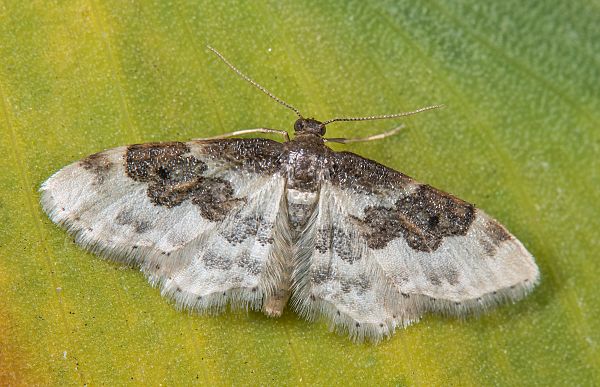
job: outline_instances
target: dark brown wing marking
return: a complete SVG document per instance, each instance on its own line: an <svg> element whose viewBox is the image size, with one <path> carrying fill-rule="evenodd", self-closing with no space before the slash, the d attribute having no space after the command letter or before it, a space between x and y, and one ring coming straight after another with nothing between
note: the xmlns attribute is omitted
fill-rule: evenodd
<svg viewBox="0 0 600 387"><path fill-rule="evenodd" d="M466 234L475 217L475 210L474 206L457 198L426 185L422 185L413 193L397 200L393 208L371 206L366 208L364 212L365 216L362 221L367 227L368 231L365 236L369 247L376 249L384 248L392 239L403 236L410 247L416 250L428 252L435 251L441 244L444 237L462 235Z"/></svg>
<svg viewBox="0 0 600 387"><path fill-rule="evenodd" d="M189 199L200 208L201 213L206 219L214 221L222 220L229 211L239 203L240 199L233 198L233 188L228 181L218 178L203 177L202 173L208 168L204 162L191 155L186 155L190 150L186 144L177 142L169 143L153 143L129 146L126 153L126 170L129 177L136 181L148 183L147 195L154 204L171 208L178 205Z"/></svg>
<svg viewBox="0 0 600 387"><path fill-rule="evenodd" d="M80 165L85 169L91 172L95 175L95 184L98 185L102 184L113 166L112 162L107 158L104 152L100 152L91 155L80 161Z"/></svg>
<svg viewBox="0 0 600 387"><path fill-rule="evenodd" d="M205 145L206 156L214 159L226 161L229 166L245 170L256 173L272 174L280 170L283 158L283 144L270 140L258 138L247 139L231 138L226 139L199 141Z"/></svg>
<svg viewBox="0 0 600 387"><path fill-rule="evenodd" d="M190 154L190 148L187 144L179 142L136 144L128 147L125 158L127 175L135 181L148 183L147 195L154 204L171 208L189 200L199 208L203 217L212 221L222 221L231 210L244 201L234 197L234 190L230 182L220 177L203 176L208 168L206 163ZM206 141L206 156L213 159L222 160L232 165L256 172L260 171L270 173L278 167L277 161L281 152L281 147L277 147L274 141L255 139L226 139L220 140Z"/></svg>
<svg viewBox="0 0 600 387"><path fill-rule="evenodd" d="M329 159L331 163L328 169L330 175L331 183L345 189L350 189L361 193L372 194L376 194L395 189L399 189L413 182L411 178L401 173L376 162L362 157L350 152L332 152Z"/></svg>
<svg viewBox="0 0 600 387"><path fill-rule="evenodd" d="M490 220L486 223L485 232L488 238L480 238L480 244L485 248L487 255L491 257L495 255L497 249L503 242L511 239L512 237L508 231L501 225L499 223L492 220Z"/></svg>
<svg viewBox="0 0 600 387"><path fill-rule="evenodd" d="M364 217L355 218L370 248L377 249L384 248L393 239L403 237L411 248L426 252L435 251L441 244L444 237L466 234L475 218L475 209L473 205L427 185L419 185L415 191L396 200L392 207L376 206L369 206L364 209ZM371 195L385 194L417 183L409 177L375 162L348 152L334 153L331 169L331 181L342 188Z"/></svg>

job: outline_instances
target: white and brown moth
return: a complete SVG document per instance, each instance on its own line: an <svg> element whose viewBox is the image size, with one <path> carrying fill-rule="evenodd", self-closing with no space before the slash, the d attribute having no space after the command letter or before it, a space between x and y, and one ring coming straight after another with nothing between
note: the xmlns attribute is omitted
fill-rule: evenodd
<svg viewBox="0 0 600 387"><path fill-rule="evenodd" d="M518 300L527 294L539 280L539 271L530 253L502 225L471 204L415 180L399 172L349 152L335 152L324 144L329 141L342 143L382 138L397 131L361 139L324 139L326 125L332 122L395 118L438 107L432 106L412 112L370 117L336 118L322 122L302 116L299 111L244 75L215 50L209 47L236 73L298 115L292 141L286 132L264 128L240 131L215 138L194 141L138 144L102 151L61 169L41 185L41 204L52 221L66 228L80 246L109 259L139 266L152 285L160 286L162 295L174 299L178 307L200 312L221 312L227 305L261 310L269 316L279 316L291 298L291 307L308 320L324 316L333 328L348 332L353 339L377 341L418 320L426 311L460 316L485 309L503 300ZM231 136L253 132L270 132L284 135L284 143L260 138L242 139Z"/></svg>

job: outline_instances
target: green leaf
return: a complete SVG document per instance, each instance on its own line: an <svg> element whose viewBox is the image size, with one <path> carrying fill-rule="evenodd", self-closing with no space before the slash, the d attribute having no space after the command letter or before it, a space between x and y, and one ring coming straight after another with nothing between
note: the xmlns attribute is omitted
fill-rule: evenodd
<svg viewBox="0 0 600 387"><path fill-rule="evenodd" d="M598 296L600 236L600 130L600 34L597 2L443 1L253 2L132 2L110 1L24 2L0 1L0 153L0 311L0 384L229 384L433 384L580 385L600 383L600 300ZM99 150L129 143L196 138L260 126L291 129L295 116L237 78L204 47L209 42L260 83L308 115L323 119L339 115L370 115L410 110L430 104L444 103L448 108L405 119L407 131L383 141L344 146L476 204L506 225L536 257L543 279L532 295L517 304L500 307L479 318L460 320L429 316L380 345L358 344L328 331L325 322L307 323L288 309L281 319L270 319L257 312L228 312L218 316L199 316L177 311L135 270L108 263L78 248L64 231L51 223L40 209L37 189L46 178L63 166ZM331 124L329 134L334 137L368 135L392 128L396 121Z"/></svg>

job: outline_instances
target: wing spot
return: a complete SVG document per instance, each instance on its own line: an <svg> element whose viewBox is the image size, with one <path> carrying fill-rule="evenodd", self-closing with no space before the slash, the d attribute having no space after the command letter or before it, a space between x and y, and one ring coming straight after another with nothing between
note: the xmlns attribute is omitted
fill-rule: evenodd
<svg viewBox="0 0 600 387"><path fill-rule="evenodd" d="M255 215L243 217L236 214L234 218L231 222L231 225L221 232L220 233L233 247L243 242L250 237L257 236L261 228L265 226L265 221L261 215ZM262 238L259 242L263 245L267 241L266 238Z"/></svg>
<svg viewBox="0 0 600 387"><path fill-rule="evenodd" d="M355 326L358 328L359 326L360 328L360 323L356 322Z"/></svg>
<svg viewBox="0 0 600 387"><path fill-rule="evenodd" d="M311 270L310 275L311 280L313 284L317 285L334 280L334 275L332 269L330 265L322 265L318 267Z"/></svg>
<svg viewBox="0 0 600 387"><path fill-rule="evenodd" d="M435 214L437 215L432 215L430 219L428 220L428 224L430 228L435 228L439 223L439 215Z"/></svg>
<svg viewBox="0 0 600 387"><path fill-rule="evenodd" d="M116 224L121 225L126 225L132 227L136 233L141 234L146 232L153 228L149 221L142 219L140 219L133 209L125 208L120 211L115 218Z"/></svg>
<svg viewBox="0 0 600 387"><path fill-rule="evenodd" d="M401 293L402 296L407 299L410 298L410 294L405 293Z"/></svg>
<svg viewBox="0 0 600 387"><path fill-rule="evenodd" d="M229 258L218 255L215 251L208 250L202 258L205 267L209 269L229 270L232 267L233 263Z"/></svg>
<svg viewBox="0 0 600 387"><path fill-rule="evenodd" d="M316 300L316 297L312 294L311 293L310 298L313 302L314 301Z"/></svg>
<svg viewBox="0 0 600 387"><path fill-rule="evenodd" d="M161 179L165 180L169 178L169 173L165 167L164 166L160 166L157 170L157 174Z"/></svg>
<svg viewBox="0 0 600 387"><path fill-rule="evenodd" d="M103 151L99 153L93 154L84 159L80 161L80 165L85 169L94 175L95 179L93 184L98 185L102 184L106 179L113 165L109 159Z"/></svg>
<svg viewBox="0 0 600 387"><path fill-rule="evenodd" d="M348 293L354 290L360 295L364 294L367 291L372 288L371 280L363 273L362 273L355 277L344 278L340 281L341 289L344 293Z"/></svg>
<svg viewBox="0 0 600 387"><path fill-rule="evenodd" d="M356 237L340 227L332 226L319 229L316 234L315 248L319 253L323 254L331 249L342 260L351 264L362 259L361 255L354 243Z"/></svg>
<svg viewBox="0 0 600 387"><path fill-rule="evenodd" d="M248 253L245 253L240 256L240 258L235 262L238 267L245 269L245 271L254 276L258 276L262 271L262 267L261 263L257 260L252 259Z"/></svg>
<svg viewBox="0 0 600 387"><path fill-rule="evenodd" d="M439 277L433 274L431 274L428 278L429 282L433 285L437 286L441 285L441 281Z"/></svg>

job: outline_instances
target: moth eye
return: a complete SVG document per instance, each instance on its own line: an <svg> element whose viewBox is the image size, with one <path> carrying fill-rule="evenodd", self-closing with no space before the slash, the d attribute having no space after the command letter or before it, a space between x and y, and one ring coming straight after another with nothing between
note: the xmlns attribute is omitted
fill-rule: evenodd
<svg viewBox="0 0 600 387"><path fill-rule="evenodd" d="M297 131L301 131L303 127L303 123L302 119L297 119L294 125L294 130Z"/></svg>
<svg viewBox="0 0 600 387"><path fill-rule="evenodd" d="M320 136L322 136L326 134L326 128L325 126L321 126L320 131Z"/></svg>

